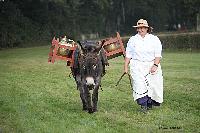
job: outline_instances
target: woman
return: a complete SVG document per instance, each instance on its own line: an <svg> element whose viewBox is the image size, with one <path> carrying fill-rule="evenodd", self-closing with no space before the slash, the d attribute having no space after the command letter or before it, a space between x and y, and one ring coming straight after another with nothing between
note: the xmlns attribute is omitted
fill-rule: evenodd
<svg viewBox="0 0 200 133"><path fill-rule="evenodd" d="M163 101L163 79L161 67L160 62L161 58L162 46L160 41L158 37L151 34L149 33L152 31L152 27L149 26L146 20L142 19L141 19L137 21L137 25L132 27L135 27L138 33L130 38L127 44L126 51L126 55L124 68L124 72L128 74L128 64L130 67L130 73L132 78L133 90L133 95L135 102L136 100L139 105L141 105L141 111L145 113L147 112L147 110L152 108L152 106L160 106L160 105Z"/></svg>

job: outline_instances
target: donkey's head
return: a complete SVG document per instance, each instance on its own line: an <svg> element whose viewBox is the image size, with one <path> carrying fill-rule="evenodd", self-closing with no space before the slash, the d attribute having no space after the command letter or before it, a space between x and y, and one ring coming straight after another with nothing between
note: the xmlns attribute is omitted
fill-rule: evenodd
<svg viewBox="0 0 200 133"><path fill-rule="evenodd" d="M103 45L104 41L85 41L81 42L78 42L79 56L79 63L80 73L81 79L84 84L88 86L95 86L97 82L98 82L101 77L103 71L102 60L100 53L101 49Z"/></svg>

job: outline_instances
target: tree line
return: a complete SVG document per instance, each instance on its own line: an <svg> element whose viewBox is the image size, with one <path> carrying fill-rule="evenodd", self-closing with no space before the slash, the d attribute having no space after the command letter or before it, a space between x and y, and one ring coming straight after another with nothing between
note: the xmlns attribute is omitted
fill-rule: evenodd
<svg viewBox="0 0 200 133"><path fill-rule="evenodd" d="M100 37L109 37L117 31L122 35L131 35L134 31L132 27L135 24L139 18L144 18L148 20L149 24L153 27L155 32L177 30L181 24L181 26L190 30L194 29L196 22L196 16L200 11L200 0L142 0L144 1L139 0L0 0L0 48L15 47L20 47L23 43L31 42L50 41L53 36L62 36L66 35L73 39L80 39L80 36L86 34L96 34Z"/></svg>

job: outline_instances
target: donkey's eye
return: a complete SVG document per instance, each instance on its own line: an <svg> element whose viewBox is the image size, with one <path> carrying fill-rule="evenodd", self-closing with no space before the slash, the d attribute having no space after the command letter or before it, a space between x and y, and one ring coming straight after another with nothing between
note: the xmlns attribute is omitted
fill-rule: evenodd
<svg viewBox="0 0 200 133"><path fill-rule="evenodd" d="M96 65L93 65L93 69L96 69Z"/></svg>

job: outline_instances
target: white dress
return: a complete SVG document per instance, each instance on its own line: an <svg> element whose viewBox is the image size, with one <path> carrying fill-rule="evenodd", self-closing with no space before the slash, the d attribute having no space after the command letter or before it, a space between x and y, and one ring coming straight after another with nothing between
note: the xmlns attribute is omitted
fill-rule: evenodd
<svg viewBox="0 0 200 133"><path fill-rule="evenodd" d="M142 38L139 34L135 34L137 35L131 37L128 42L127 44L126 51L126 56L127 58L131 58L129 66L130 66L130 72L132 79L133 90L133 94L134 100L136 100L143 97L147 95L157 102L162 103L163 101L163 79L161 66L162 65L158 64L158 68L156 72L152 74L149 74L150 69L154 63L155 56L156 57L161 57L162 47L161 43L158 37L151 34L146 34L144 38Z"/></svg>

